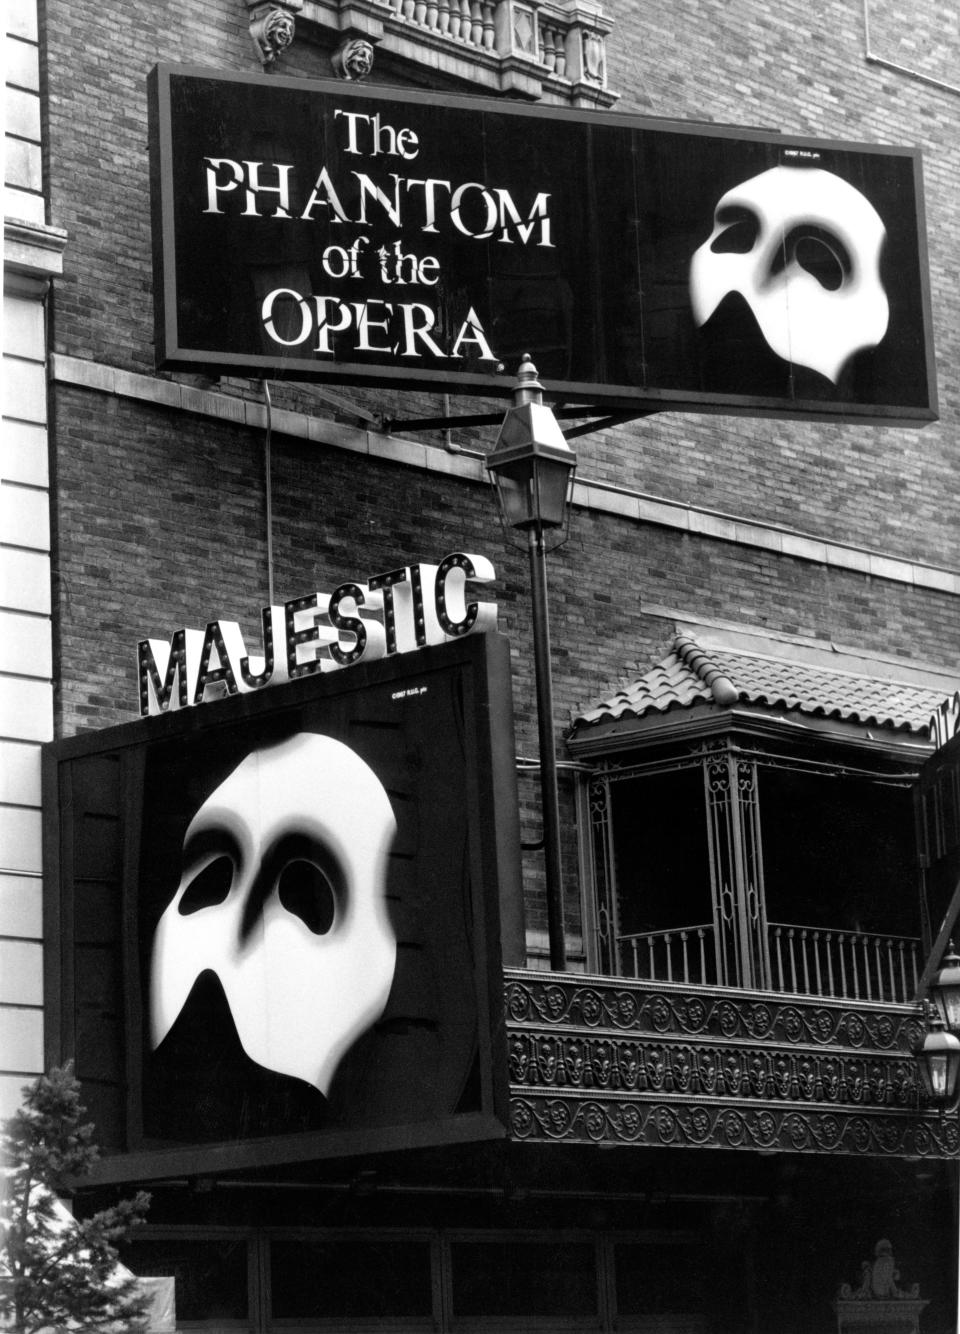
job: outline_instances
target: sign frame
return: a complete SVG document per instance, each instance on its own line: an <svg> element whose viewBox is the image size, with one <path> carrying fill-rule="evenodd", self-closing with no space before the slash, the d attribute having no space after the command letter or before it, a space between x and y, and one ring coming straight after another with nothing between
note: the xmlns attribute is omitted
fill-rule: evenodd
<svg viewBox="0 0 960 1334"><path fill-rule="evenodd" d="M492 632L469 636L415 653L310 677L266 691L226 698L201 709L177 710L43 746L45 887L45 957L46 1063L53 1066L74 1058L90 1113L98 1122L98 1098L104 1096L105 1121L113 1125L89 1180L95 1184L286 1166L373 1152L500 1139L507 1137L508 1095L503 967L521 965L525 957L509 646L504 636ZM467 943L474 963L467 991L474 996L477 1047L469 1102L443 1115L261 1135L254 1138L181 1142L148 1137L143 1124L144 984L140 938L141 804L149 749L204 740L246 729L256 737L280 717L298 718L304 709L351 708L349 696L372 691L405 707L427 684L453 680L462 698L467 876L464 885L474 929ZM93 889L123 922L106 929L120 935L119 960L110 965L99 924L77 905L75 887L90 873L77 870L84 838L81 815L102 821L112 800L120 825L112 879ZM78 947L100 949L107 966L119 969L120 981L113 984L122 1069L105 1071L111 1083L106 1095L97 1044L84 1036ZM103 797L104 811L78 800L76 763L112 764L113 776L103 784L91 769L93 789L115 788L119 798ZM100 1024L95 998L90 1023Z"/></svg>
<svg viewBox="0 0 960 1334"><path fill-rule="evenodd" d="M444 93L442 110L510 118L533 133L537 124L587 126L662 135L693 135L719 148L731 141L775 147L800 159L831 152L906 160L912 179L917 231L909 246L916 257L918 290L909 300L917 305L908 330L913 343L923 342L915 354L918 375L925 380L921 401L911 404L816 397L782 397L750 392L724 392L553 377L540 365L547 400L584 405L584 416L593 412L642 415L660 411L686 411L807 420L877 421L882 424L920 426L938 418L920 149L818 139L709 123L662 120L624 113L578 111ZM158 366L163 369L403 390L412 389L504 399L512 392L513 356L499 368L481 371L366 362L337 356L328 362L287 349L269 356L233 350L212 351L181 338L178 325L177 243L171 89L173 79L196 79L242 89L253 99L259 88L331 98L344 105L377 107L400 103L414 108L437 107L436 93L373 85L248 74L212 74L209 68L160 64L149 75L151 167L154 233L156 342Z"/></svg>

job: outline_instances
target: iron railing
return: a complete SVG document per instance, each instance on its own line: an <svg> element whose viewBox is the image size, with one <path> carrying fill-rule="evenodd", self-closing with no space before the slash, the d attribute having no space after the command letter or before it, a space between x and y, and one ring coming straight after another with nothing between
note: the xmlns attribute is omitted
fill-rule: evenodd
<svg viewBox="0 0 960 1334"><path fill-rule="evenodd" d="M688 984L715 984L717 980L713 924L618 936L622 975L638 979L677 982Z"/></svg>
<svg viewBox="0 0 960 1334"><path fill-rule="evenodd" d="M907 1003L915 998L920 969L920 941L916 938L771 923L769 927L771 983L774 990L861 1000Z"/></svg>
<svg viewBox="0 0 960 1334"><path fill-rule="evenodd" d="M875 1002L910 1003L915 997L920 968L920 941L916 938L778 923L767 923L769 976L763 985L772 991ZM706 924L618 936L621 973L627 977L695 985L718 985L714 925Z"/></svg>

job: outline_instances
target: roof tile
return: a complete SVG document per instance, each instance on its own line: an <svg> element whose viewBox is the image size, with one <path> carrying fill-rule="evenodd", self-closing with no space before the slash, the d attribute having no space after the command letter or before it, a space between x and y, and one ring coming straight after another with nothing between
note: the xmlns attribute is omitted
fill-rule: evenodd
<svg viewBox="0 0 960 1334"><path fill-rule="evenodd" d="M840 720L874 727L926 735L930 716L945 696L932 688L860 675L803 662L724 649L703 650L691 634L676 634L669 655L629 686L580 714L574 721L574 731L607 722L641 718L668 710L710 704L728 707L737 702L767 707L772 710Z"/></svg>

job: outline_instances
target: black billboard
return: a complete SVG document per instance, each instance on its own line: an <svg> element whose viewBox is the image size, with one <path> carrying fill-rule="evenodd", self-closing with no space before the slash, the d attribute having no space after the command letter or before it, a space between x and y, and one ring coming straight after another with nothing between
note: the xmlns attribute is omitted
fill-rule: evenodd
<svg viewBox="0 0 960 1334"><path fill-rule="evenodd" d="M925 423L936 415L919 151L795 138L775 133L274 76L217 75L202 69L158 66L150 77L157 361L161 368L505 396L523 353L530 352L550 397L622 411L686 410Z"/></svg>
<svg viewBox="0 0 960 1334"><path fill-rule="evenodd" d="M506 1075L502 962L523 959L515 763L507 641L488 634L51 744L46 748L48 1061L73 1060L106 1154L95 1172L100 1181L155 1177L289 1163L383 1149L503 1136Z"/></svg>

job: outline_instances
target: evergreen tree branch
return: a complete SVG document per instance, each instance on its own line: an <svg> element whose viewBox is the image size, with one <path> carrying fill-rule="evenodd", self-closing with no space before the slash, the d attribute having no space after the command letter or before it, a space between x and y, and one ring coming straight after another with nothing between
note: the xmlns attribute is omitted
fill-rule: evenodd
<svg viewBox="0 0 960 1334"><path fill-rule="evenodd" d="M40 1077L24 1090L24 1104L3 1126L0 1135L6 1168L5 1196L0 1202L0 1317L9 1320L13 1334L39 1334L40 1330L88 1331L141 1323L149 1299L138 1290L135 1277L125 1277L118 1259L118 1247L143 1220L150 1201L144 1191L77 1222L63 1211L58 1201L72 1179L88 1174L98 1155L92 1123L84 1123L79 1084L69 1064Z"/></svg>

